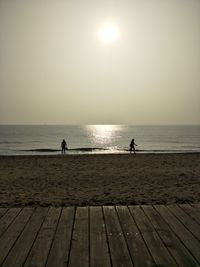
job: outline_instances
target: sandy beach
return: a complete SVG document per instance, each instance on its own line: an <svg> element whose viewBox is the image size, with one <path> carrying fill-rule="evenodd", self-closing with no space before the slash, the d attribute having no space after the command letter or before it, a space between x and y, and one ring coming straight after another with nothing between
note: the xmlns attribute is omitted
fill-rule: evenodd
<svg viewBox="0 0 200 267"><path fill-rule="evenodd" d="M0 207L28 206L66 206L77 205L81 206L90 205L129 204L160 204L183 203L196 203L200 202L200 154L142 154L128 155L80 155L34 156L0 156Z"/></svg>

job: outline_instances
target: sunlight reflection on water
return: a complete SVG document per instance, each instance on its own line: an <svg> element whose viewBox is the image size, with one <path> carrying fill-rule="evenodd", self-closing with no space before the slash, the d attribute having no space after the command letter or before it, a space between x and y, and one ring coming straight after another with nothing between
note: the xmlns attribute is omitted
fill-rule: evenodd
<svg viewBox="0 0 200 267"><path fill-rule="evenodd" d="M97 144L97 143L101 145L102 144L110 144L114 142L116 138L119 138L120 133L122 126L118 125L89 125L85 127L87 127L87 131L89 132L91 140L93 141L93 143ZM114 146L113 149L115 148Z"/></svg>

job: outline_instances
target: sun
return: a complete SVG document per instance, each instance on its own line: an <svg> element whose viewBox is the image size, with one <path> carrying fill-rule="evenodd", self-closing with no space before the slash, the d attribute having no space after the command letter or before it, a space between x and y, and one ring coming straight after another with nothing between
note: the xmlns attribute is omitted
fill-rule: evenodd
<svg viewBox="0 0 200 267"><path fill-rule="evenodd" d="M116 39L117 41L119 35L119 31L117 25L110 23L106 23L108 24L104 24L100 29L98 33L99 39L102 43L106 44L110 44L116 42Z"/></svg>

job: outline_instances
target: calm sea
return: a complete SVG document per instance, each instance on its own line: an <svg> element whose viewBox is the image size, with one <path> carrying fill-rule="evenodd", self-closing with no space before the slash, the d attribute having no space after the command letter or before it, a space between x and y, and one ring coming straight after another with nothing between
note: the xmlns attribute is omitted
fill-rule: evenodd
<svg viewBox="0 0 200 267"><path fill-rule="evenodd" d="M0 155L22 155L45 154L60 154L60 143L64 137L67 142L69 149L66 154L113 153L128 153L129 145L132 138L134 138L137 145L138 153L160 153L164 152L168 153L181 152L200 152L200 126L136 126L114 125L89 125L81 126L59 125L0 125Z"/></svg>

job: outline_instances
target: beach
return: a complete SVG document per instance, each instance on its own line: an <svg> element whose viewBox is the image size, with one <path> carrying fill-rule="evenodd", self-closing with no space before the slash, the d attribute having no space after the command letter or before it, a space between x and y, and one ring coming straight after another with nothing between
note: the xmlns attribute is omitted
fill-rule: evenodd
<svg viewBox="0 0 200 267"><path fill-rule="evenodd" d="M99 205L115 205L162 204L185 203L196 203L200 202L200 153L184 153L182 154L110 154L86 155L55 155L49 156L45 155L41 156L0 156L0 207L35 206L76 206Z"/></svg>

